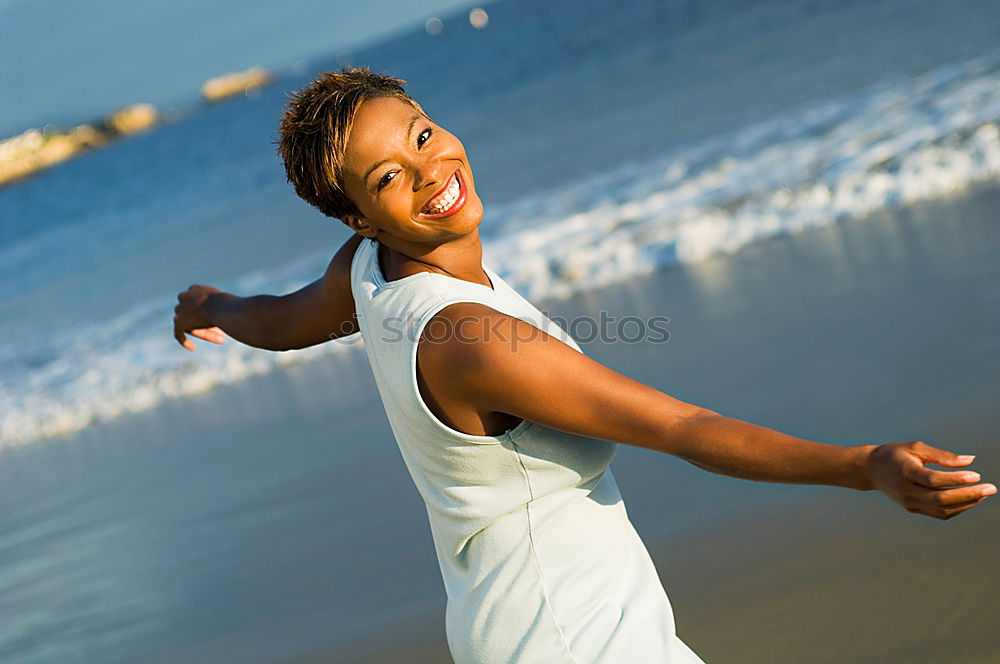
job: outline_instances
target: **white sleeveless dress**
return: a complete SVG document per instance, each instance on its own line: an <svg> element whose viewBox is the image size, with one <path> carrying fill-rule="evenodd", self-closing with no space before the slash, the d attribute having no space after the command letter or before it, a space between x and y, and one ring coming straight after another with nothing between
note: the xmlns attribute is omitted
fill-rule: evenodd
<svg viewBox="0 0 1000 664"><path fill-rule="evenodd" d="M379 265L376 241L362 240L352 261L351 283L362 336L384 407L405 463L425 504L447 595L446 636L455 664L704 664L676 635L671 607L649 555L630 521L609 467L617 444L581 437L525 421L497 436L470 435L450 428L429 411L419 393L416 378L416 346L425 324L446 305L457 302L477 302L531 323L579 350L576 342L484 265L494 288L435 273L420 273L387 283Z"/></svg>

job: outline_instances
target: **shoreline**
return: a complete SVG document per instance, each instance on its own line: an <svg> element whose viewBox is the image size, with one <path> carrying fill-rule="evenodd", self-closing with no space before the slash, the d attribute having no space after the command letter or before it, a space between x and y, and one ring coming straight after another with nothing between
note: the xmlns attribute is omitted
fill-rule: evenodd
<svg viewBox="0 0 1000 664"><path fill-rule="evenodd" d="M162 113L150 103L132 103L107 113L98 121L78 123L66 130L60 130L50 123L43 124L42 128L30 127L12 136L0 139L0 189L11 186L65 162L134 135L155 129L159 125L178 120L188 114L179 107ZM199 100L204 104L215 104L239 95L249 98L258 95L260 89L275 82L275 74L256 66L242 71L232 72L206 79L200 87Z"/></svg>

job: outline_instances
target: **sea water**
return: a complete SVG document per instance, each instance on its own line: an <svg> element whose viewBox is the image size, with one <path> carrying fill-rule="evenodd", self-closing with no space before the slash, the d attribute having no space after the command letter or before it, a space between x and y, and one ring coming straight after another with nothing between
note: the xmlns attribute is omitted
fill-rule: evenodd
<svg viewBox="0 0 1000 664"><path fill-rule="evenodd" d="M437 38L418 30L349 55L354 61L402 76L434 119L464 139L485 207L486 260L529 299L557 298L685 261L696 261L767 237L863 216L875 211L951 194L1000 174L1000 13L992 3L743 3L671 3L637 0L619 7L600 2L498 3L485 30L473 29L460 13ZM341 349L336 343L280 355L232 343L190 354L173 342L170 320L176 294L192 283L206 283L241 294L289 292L319 277L346 234L337 220L325 218L294 197L274 150L276 128L285 96L308 78L287 76L258 97L196 110L169 125L75 160L0 193L0 446L26 444L313 356ZM318 58L309 71L333 68L337 63Z"/></svg>
<svg viewBox="0 0 1000 664"><path fill-rule="evenodd" d="M763 238L864 216L874 211L952 194L1000 175L1000 13L992 3L744 3L670 3L638 0L623 4L499 2L486 29L474 30L460 13L437 38L418 30L350 55L354 61L402 76L431 115L465 141L487 212L483 227L486 260L529 299L558 298L668 266L731 251ZM26 444L294 362L342 348L336 344L276 355L232 343L189 354L172 341L170 320L176 294L192 283L207 283L242 294L289 292L319 277L346 234L338 221L325 218L294 197L274 150L276 128L285 96L308 78L287 76L257 97L201 109L152 132L77 159L0 193L0 446ZM335 62L319 59L310 70L334 68Z"/></svg>
<svg viewBox="0 0 1000 664"><path fill-rule="evenodd" d="M990 2L861 2L509 2L490 4L487 29L473 30L462 13L444 17L444 31L435 38L418 29L338 57L401 76L433 118L464 140L486 210L483 231L486 259L504 278L535 302L566 297L680 263L697 262L774 236L854 220L879 211L945 197L1000 176L1000 8ZM229 341L221 347L201 343L193 355L176 345L170 325L176 294L192 283L207 283L241 294L288 292L318 278L348 232L294 197L275 152L276 128L287 93L307 83L309 72L335 68L340 45L330 44L330 53L284 74L258 95L208 107L191 104L162 127L67 163L0 192L0 447L35 445L135 411L182 412L189 397L323 355L342 353L345 367L357 362L357 344L332 343L301 351L271 354ZM67 605L58 621L27 611L3 618L3 651L14 661L68 661L82 625L111 635L113 627L85 606ZM79 543L96 557L115 532L112 507L101 504L101 476L76 495L61 495L58 486L40 487L35 508L15 515L13 548L60 529L60 513L70 505L109 518ZM108 613L158 610L132 596L115 596L104 571L71 595ZM69 562L23 553L16 568L0 566L3 586L14 591ZM166 468L184 467L168 450L149 451ZM198 496L212 496L211 486L198 486Z"/></svg>

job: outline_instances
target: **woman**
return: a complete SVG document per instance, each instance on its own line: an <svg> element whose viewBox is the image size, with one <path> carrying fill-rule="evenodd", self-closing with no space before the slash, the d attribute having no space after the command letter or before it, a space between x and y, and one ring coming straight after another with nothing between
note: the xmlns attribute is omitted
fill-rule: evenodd
<svg viewBox="0 0 1000 664"><path fill-rule="evenodd" d="M194 350L186 334L221 344L225 333L248 345L275 350L301 348L360 331L396 441L426 506L448 597L446 632L455 662L689 663L702 661L676 636L671 608L645 547L632 526L608 466L619 442L676 455L706 470L759 481L822 484L881 491L910 511L947 519L970 508L997 490L972 471L932 471L925 462L960 468L973 460L917 442L842 447L800 439L687 404L624 376L586 357L573 340L483 264L479 232L483 209L462 142L429 119L396 79L357 68L324 74L291 98L281 125L280 151L296 193L326 214L343 220L355 233L335 255L324 276L291 295L240 297L198 284L179 294L174 323L176 341Z"/></svg>

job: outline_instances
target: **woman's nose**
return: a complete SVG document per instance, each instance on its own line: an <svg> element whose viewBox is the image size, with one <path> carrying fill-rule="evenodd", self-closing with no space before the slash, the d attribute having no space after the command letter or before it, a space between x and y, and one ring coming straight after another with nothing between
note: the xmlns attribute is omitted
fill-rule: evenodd
<svg viewBox="0 0 1000 664"><path fill-rule="evenodd" d="M417 175L414 179L414 191L417 191L425 187L440 183L443 175L443 165L440 159L433 159L422 165L418 170Z"/></svg>

